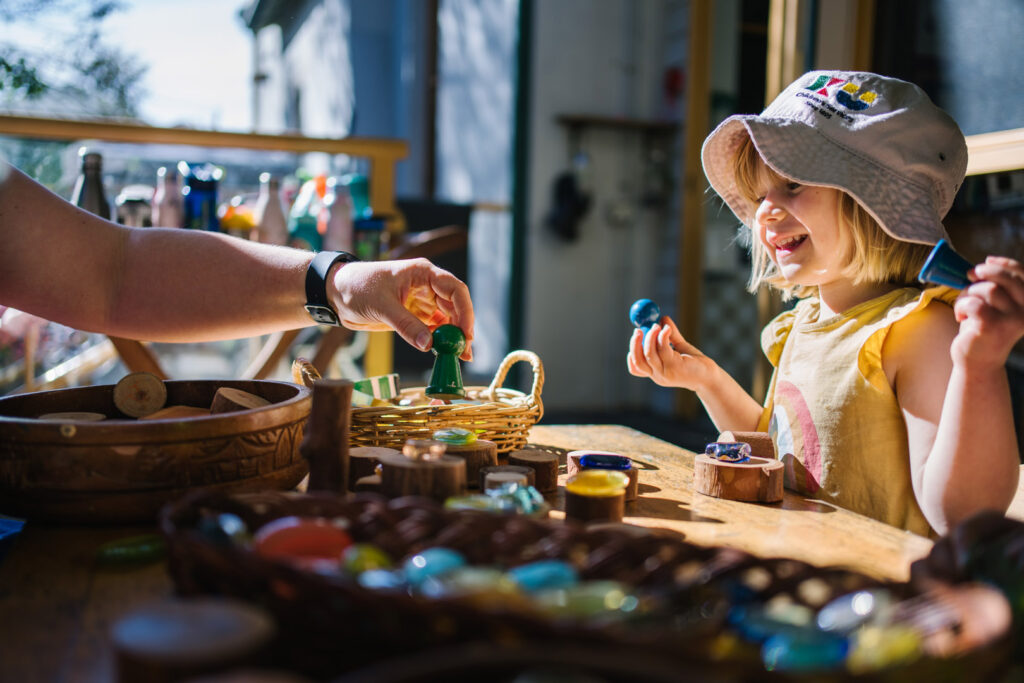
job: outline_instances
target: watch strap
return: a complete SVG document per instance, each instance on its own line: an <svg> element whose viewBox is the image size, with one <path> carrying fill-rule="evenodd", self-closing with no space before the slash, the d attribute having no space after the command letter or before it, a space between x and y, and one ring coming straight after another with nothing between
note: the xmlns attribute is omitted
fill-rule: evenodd
<svg viewBox="0 0 1024 683"><path fill-rule="evenodd" d="M341 324L337 313L331 304L327 292L327 278L330 271L336 263L351 263L359 260L355 255L342 251L323 251L316 254L307 268L305 285L306 293L306 301L305 308L315 322L337 326Z"/></svg>

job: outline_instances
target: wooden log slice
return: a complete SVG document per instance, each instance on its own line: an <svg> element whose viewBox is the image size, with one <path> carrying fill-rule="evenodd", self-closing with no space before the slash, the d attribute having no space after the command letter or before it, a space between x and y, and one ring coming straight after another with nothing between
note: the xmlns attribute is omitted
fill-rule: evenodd
<svg viewBox="0 0 1024 683"><path fill-rule="evenodd" d="M77 421L101 421L106 419L106 415L97 412L83 411L68 411L66 412L56 412L39 415L37 419L44 420Z"/></svg>
<svg viewBox="0 0 1024 683"><path fill-rule="evenodd" d="M534 471L535 477L535 487L542 493L549 493L557 489L559 460L557 454L547 451L532 449L522 449L510 453L508 457L508 464L512 466L528 467Z"/></svg>
<svg viewBox="0 0 1024 683"><path fill-rule="evenodd" d="M783 497L783 463L779 460L756 457L751 457L749 461L740 463L724 462L703 454L699 454L695 457L694 470L694 489L700 493L713 497L739 501L772 503L781 501Z"/></svg>
<svg viewBox="0 0 1024 683"><path fill-rule="evenodd" d="M598 496L582 495L566 490L565 495L565 519L572 519L583 522L622 522L625 510L625 492L614 495Z"/></svg>
<svg viewBox="0 0 1024 683"><path fill-rule="evenodd" d="M370 477L376 475L376 468L380 461L380 455L386 454L401 455L400 451L392 448L371 446L349 448L349 487L350 491L364 490L357 488L358 481L365 477ZM375 486L379 486L379 477Z"/></svg>
<svg viewBox="0 0 1024 683"><path fill-rule="evenodd" d="M260 396L232 387L220 387L215 394L210 407L210 412L216 414L253 409L270 405L270 401Z"/></svg>
<svg viewBox="0 0 1024 683"><path fill-rule="evenodd" d="M466 491L466 461L459 457L444 455L437 459L415 460L400 453L392 454L384 453L379 458L381 465L381 494L393 498L412 495L428 497L440 502L452 496L464 495Z"/></svg>
<svg viewBox="0 0 1024 683"><path fill-rule="evenodd" d="M167 390L162 380L155 375L145 372L136 372L128 375L118 381L113 390L113 399L116 407L125 415L136 418L148 415L164 407L167 399Z"/></svg>
<svg viewBox="0 0 1024 683"><path fill-rule="evenodd" d="M313 382L311 411L299 452L309 463L309 491L329 491L335 493L345 493L348 488L350 405L353 382L344 379L334 380L319 379Z"/></svg>
<svg viewBox="0 0 1024 683"><path fill-rule="evenodd" d="M479 487L485 490L486 479L488 474L498 472L515 472L526 476L528 485L535 486L535 473L532 468L519 466L507 465L498 465L496 466L490 466L481 468L479 474Z"/></svg>
<svg viewBox="0 0 1024 683"><path fill-rule="evenodd" d="M187 418L208 416L212 413L209 409L182 405L173 405L161 409L139 418L141 420L174 419L183 419Z"/></svg>
<svg viewBox="0 0 1024 683"><path fill-rule="evenodd" d="M117 657L118 681L125 683L182 680L230 667L257 663L260 652L274 636L275 626L272 616L261 608L233 599L204 597L161 601L140 607L120 618L111 628L111 637Z"/></svg>
<svg viewBox="0 0 1024 683"><path fill-rule="evenodd" d="M498 466L497 444L491 440L477 439L474 443L461 445L444 442L446 446L446 454L464 459L466 463L466 470L467 484L471 487L476 488L481 480L479 475L481 467Z"/></svg>

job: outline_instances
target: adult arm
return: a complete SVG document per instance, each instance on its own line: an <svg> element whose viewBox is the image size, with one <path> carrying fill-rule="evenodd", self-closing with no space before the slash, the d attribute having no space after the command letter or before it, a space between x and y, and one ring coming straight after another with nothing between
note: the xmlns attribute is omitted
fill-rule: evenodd
<svg viewBox="0 0 1024 683"><path fill-rule="evenodd" d="M312 257L310 252L249 242L217 233L165 228L131 229L94 216L66 202L9 165L0 186L0 302L76 328L129 338L176 342L246 337L313 324L304 309L306 269ZM410 292L428 289L437 307L472 340L473 312L467 288L457 278L421 259L409 261L338 265L329 274L328 294L345 325L358 329L396 329L405 340L422 349L429 348L430 338L426 325L401 306ZM468 346L464 358L472 357Z"/></svg>

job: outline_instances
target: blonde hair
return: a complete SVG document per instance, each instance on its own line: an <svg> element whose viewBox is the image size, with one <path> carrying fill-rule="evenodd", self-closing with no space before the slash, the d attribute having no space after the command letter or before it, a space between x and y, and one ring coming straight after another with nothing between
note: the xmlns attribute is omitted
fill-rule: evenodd
<svg viewBox="0 0 1024 683"><path fill-rule="evenodd" d="M842 273L856 284L873 283L887 283L902 286L918 286L916 276L931 250L930 246L898 240L886 233L868 211L845 191L841 191L837 219L851 236L849 251L843 255L848 264ZM735 156L734 167L737 187L746 200L757 205L759 188L787 180L764 162L749 136L745 136ZM779 289L784 299L808 297L816 292L816 287L791 284L784 279L757 237L754 226L746 226L750 232L751 274L747 290L754 293L763 283Z"/></svg>

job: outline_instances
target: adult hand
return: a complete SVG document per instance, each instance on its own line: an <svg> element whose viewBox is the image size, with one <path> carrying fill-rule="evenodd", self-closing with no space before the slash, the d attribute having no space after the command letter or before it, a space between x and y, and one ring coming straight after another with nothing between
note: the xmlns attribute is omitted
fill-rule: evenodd
<svg viewBox="0 0 1024 683"><path fill-rule="evenodd" d="M982 263L977 265L969 274L972 284L961 293L954 306L956 318L960 325L960 329L952 345L952 354L955 362L1003 367L1013 347L1024 335L1024 266L1016 260L1004 257L990 256Z"/></svg>
<svg viewBox="0 0 1024 683"><path fill-rule="evenodd" d="M442 324L450 323L460 328L465 333L467 344L461 358L467 361L472 360L474 313L468 288L461 280L423 258L406 260L348 263L335 269L331 278L332 290L328 293L343 325L356 330L394 330L409 344L424 351L432 347L431 331Z"/></svg>

